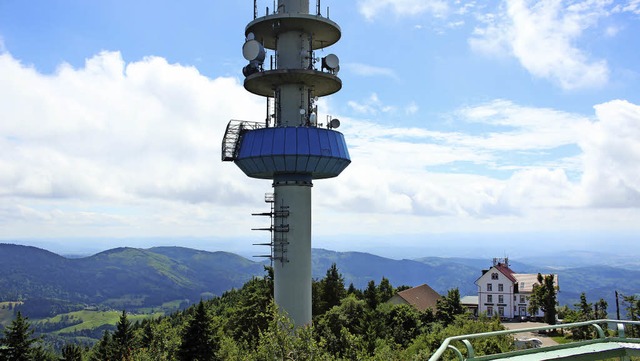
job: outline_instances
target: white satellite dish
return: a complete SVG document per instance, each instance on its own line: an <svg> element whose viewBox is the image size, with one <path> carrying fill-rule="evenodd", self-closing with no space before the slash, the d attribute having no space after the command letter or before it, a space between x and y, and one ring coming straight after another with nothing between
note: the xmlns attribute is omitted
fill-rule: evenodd
<svg viewBox="0 0 640 361"><path fill-rule="evenodd" d="M254 40L249 40L244 43L242 50L244 58L249 61L257 61L261 63L264 61L266 53L264 47L258 41Z"/></svg>
<svg viewBox="0 0 640 361"><path fill-rule="evenodd" d="M248 33L246 37L246 41L253 40L255 39L255 35L251 32L249 33Z"/></svg>
<svg viewBox="0 0 640 361"><path fill-rule="evenodd" d="M304 115L306 112L304 108L300 108L299 111L300 115Z"/></svg>
<svg viewBox="0 0 640 361"><path fill-rule="evenodd" d="M329 126L332 129L336 129L340 127L340 121L336 118L335 118L330 121Z"/></svg>

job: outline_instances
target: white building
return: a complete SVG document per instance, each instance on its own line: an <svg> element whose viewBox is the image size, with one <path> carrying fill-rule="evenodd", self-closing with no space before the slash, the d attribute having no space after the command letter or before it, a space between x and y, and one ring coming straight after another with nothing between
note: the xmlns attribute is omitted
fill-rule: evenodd
<svg viewBox="0 0 640 361"><path fill-rule="evenodd" d="M543 312L539 311L535 316L528 313L529 299L534 285L538 283L537 278L537 274L522 274L516 273L509 268L508 258L501 259L494 258L492 267L488 270L483 270L481 276L474 282L478 287L478 314L484 313L489 316L497 314L502 318L515 318L523 316L532 317L543 317ZM558 277L554 274L554 281L557 288L558 285Z"/></svg>

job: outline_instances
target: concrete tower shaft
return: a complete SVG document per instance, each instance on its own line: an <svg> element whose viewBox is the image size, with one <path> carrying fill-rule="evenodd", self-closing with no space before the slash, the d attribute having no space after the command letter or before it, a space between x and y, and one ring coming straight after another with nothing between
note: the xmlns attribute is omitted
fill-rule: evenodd
<svg viewBox="0 0 640 361"><path fill-rule="evenodd" d="M244 86L248 91L268 98L268 117L265 123L241 121L230 121L222 145L222 161L233 161L248 177L273 180L273 190L271 217L271 257L274 270L274 298L280 309L289 315L297 327L311 322L311 234L312 223L311 204L313 179L337 177L350 163L348 151L342 134L332 129L340 122L334 120L324 128L320 128L317 119L316 99L336 92L343 86L337 75L339 58L331 54L320 61L315 56L315 50L330 46L339 40L341 33L338 25L320 14L318 1L318 14L310 15L308 0L278 0L274 13L259 17L254 12L254 18L245 29L246 40L242 53L249 63L243 70L245 77ZM264 63L267 58L266 49L270 51L268 68Z"/></svg>

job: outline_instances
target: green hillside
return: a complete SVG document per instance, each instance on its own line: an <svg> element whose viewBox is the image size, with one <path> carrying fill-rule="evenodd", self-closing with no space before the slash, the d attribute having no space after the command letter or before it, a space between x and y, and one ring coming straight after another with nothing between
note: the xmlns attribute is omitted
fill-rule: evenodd
<svg viewBox="0 0 640 361"><path fill-rule="evenodd" d="M203 296L219 295L232 288L241 286L248 280L264 271L262 264L223 252L203 252L174 247L149 249L119 248L110 250L85 258L68 259L38 248L6 244L0 244L0 301L25 301L21 308L30 316L40 318L77 310L89 305L110 309L127 309L132 310L159 306L166 302L185 299L187 305L196 302Z"/></svg>
<svg viewBox="0 0 640 361"><path fill-rule="evenodd" d="M69 259L38 248L0 243L0 301L25 301L19 308L31 317L39 319L82 310L89 306L102 310L128 310L147 313L163 310L169 312L196 302L202 297L207 298L241 286L252 277L262 275L264 263L256 262L228 252L209 252L180 247L157 247L148 249L116 248L89 257ZM425 257L414 260L397 260L360 252L336 252L314 248L312 259L312 277L321 280L332 263L336 263L348 284L353 283L356 288L363 289L371 279L378 284L382 277L389 279L392 284L414 286L426 283L442 294L456 286L462 295L476 294L475 280L480 276L482 269L491 265L491 260L456 258ZM591 299L603 298L614 306L613 296L615 289L624 294L640 293L640 271L599 265L555 269L527 264L521 261L511 261L513 270L524 273L551 272L559 274L561 291L558 296L560 303L573 305L582 291ZM10 316L12 311L0 309L0 315ZM3 316L0 323L7 318Z"/></svg>

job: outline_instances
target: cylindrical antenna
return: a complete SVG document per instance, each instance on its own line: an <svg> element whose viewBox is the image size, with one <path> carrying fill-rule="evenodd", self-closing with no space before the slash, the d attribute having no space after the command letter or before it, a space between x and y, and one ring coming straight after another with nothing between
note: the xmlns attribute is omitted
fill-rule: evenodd
<svg viewBox="0 0 640 361"><path fill-rule="evenodd" d="M257 17L257 0L254 0L254 17L253 15L254 21Z"/></svg>
<svg viewBox="0 0 640 361"><path fill-rule="evenodd" d="M320 0L317 0L317 5L316 7L317 11L317 15L321 15L321 9L320 11L321 6L320 4Z"/></svg>

